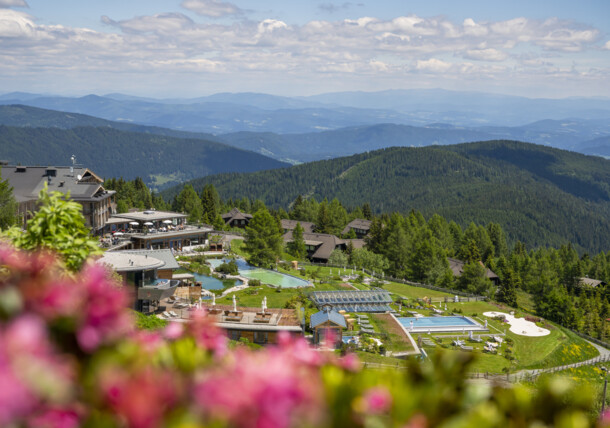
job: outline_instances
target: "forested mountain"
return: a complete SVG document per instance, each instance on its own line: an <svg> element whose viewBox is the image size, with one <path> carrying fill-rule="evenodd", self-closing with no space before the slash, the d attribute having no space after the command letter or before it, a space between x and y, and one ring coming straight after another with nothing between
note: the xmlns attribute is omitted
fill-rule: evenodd
<svg viewBox="0 0 610 428"><path fill-rule="evenodd" d="M610 161L537 145L507 141L490 141L477 143L419 148L391 148L352 156L300 165L289 168L248 174L224 174L197 179L190 182L199 193L207 183L213 183L223 199L259 198L272 208L287 207L300 195L319 199L337 197L345 206L360 206L368 201L377 213L397 211L405 213L415 208L427 216L437 213L464 226L472 221L482 224L493 222L501 224L511 241L520 240L532 246L559 245L570 242L587 251L606 251L610 240ZM169 201L181 188L173 188L162 195Z"/></svg>
<svg viewBox="0 0 610 428"><path fill-rule="evenodd" d="M14 164L33 165L68 165L71 155L76 155L78 163L87 167L104 177L123 177L127 179L142 177L152 185L174 184L191 178L224 172L239 171L247 172L288 166L286 164L259 154L238 149L220 143L203 140L185 139L141 133L121 131L106 127L77 127L72 129L13 127L0 125L0 158Z"/></svg>

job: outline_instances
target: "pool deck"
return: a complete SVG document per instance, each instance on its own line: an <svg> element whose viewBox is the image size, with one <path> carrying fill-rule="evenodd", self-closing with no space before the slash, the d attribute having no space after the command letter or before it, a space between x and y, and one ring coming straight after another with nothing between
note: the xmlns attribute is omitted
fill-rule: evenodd
<svg viewBox="0 0 610 428"><path fill-rule="evenodd" d="M464 334L470 331L477 332L486 332L490 330L469 317L459 315L455 315L468 320L474 324L465 326L463 325L457 325L451 326L447 325L433 326L424 326L418 327L414 325L412 329L410 326L404 326L397 318L396 320L405 330L411 333L427 333L431 334L436 333L460 333Z"/></svg>

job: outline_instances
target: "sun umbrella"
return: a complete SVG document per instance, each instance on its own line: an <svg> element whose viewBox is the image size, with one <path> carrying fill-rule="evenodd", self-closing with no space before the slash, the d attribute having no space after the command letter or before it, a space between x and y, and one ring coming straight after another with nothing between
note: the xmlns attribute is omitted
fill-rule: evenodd
<svg viewBox="0 0 610 428"><path fill-rule="evenodd" d="M166 219L168 220L164 220L163 223L166 224L172 224L173 222L172 220Z"/></svg>
<svg viewBox="0 0 610 428"><path fill-rule="evenodd" d="M116 232L115 231L114 236L120 236L124 234L121 232Z"/></svg>
<svg viewBox="0 0 610 428"><path fill-rule="evenodd" d="M138 226L139 224L139 223L134 221L132 222L131 222L128 224Z"/></svg>
<svg viewBox="0 0 610 428"><path fill-rule="evenodd" d="M145 222L144 225L149 226L153 226L153 223L151 222Z"/></svg>

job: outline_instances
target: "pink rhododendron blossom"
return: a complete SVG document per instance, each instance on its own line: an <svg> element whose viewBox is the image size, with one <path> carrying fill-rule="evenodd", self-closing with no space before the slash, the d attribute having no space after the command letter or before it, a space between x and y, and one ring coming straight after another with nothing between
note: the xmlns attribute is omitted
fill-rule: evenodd
<svg viewBox="0 0 610 428"><path fill-rule="evenodd" d="M366 407L366 412L369 413L376 414L385 412L389 410L391 406L392 402L392 397L388 390L384 387L374 387L367 390L363 395L364 403Z"/></svg>
<svg viewBox="0 0 610 428"><path fill-rule="evenodd" d="M70 364L55 353L49 342L44 322L39 318L33 315L23 315L4 327L0 329L0 426L9 425L13 420L26 417L42 403L48 401L65 399L71 387L73 376Z"/></svg>
<svg viewBox="0 0 610 428"><path fill-rule="evenodd" d="M198 345L208 350L213 351L215 356L220 357L226 354L228 341L225 333L214 322L211 317L208 317L206 310L196 310L193 314L190 322L185 327L185 331L193 337Z"/></svg>
<svg viewBox="0 0 610 428"><path fill-rule="evenodd" d="M28 428L77 428L81 425L80 422L81 416L79 411L75 408L48 408L37 415L28 418Z"/></svg>
<svg viewBox="0 0 610 428"><path fill-rule="evenodd" d="M153 353L159 349L165 342L160 332L155 331L143 330L137 330L132 332L130 338L136 343L144 350L149 353Z"/></svg>
<svg viewBox="0 0 610 428"><path fill-rule="evenodd" d="M339 366L348 371L355 372L361 370L362 364L358 357L353 353L347 353L344 357L340 358L338 362Z"/></svg>
<svg viewBox="0 0 610 428"><path fill-rule="evenodd" d="M85 288L85 296L80 314L80 326L77 333L78 342L82 349L88 352L95 350L98 346L125 337L134 327L133 321L127 309L128 299L124 290L113 285L107 277L104 269L97 266L88 266L76 280Z"/></svg>
<svg viewBox="0 0 610 428"><path fill-rule="evenodd" d="M197 402L209 418L226 421L235 426L246 428L282 428L292 426L299 422L304 425L313 424L318 420L323 406L319 392L321 387L319 373L315 368L302 364L293 358L292 354L278 350L267 352L248 352L241 350L236 352L235 359L204 377L195 388L195 395Z"/></svg>
<svg viewBox="0 0 610 428"><path fill-rule="evenodd" d="M284 353L292 355L295 359L304 364L315 366L320 366L325 362L322 354L311 347L309 345L305 339L301 337L296 337L284 331L278 332L278 345Z"/></svg>
<svg viewBox="0 0 610 428"><path fill-rule="evenodd" d="M182 323L178 322L169 322L163 332L164 337L168 339L173 340L180 338L184 332L184 327Z"/></svg>
<svg viewBox="0 0 610 428"><path fill-rule="evenodd" d="M175 380L169 372L148 367L144 369L129 372L121 368L107 369L100 374L100 387L105 401L112 412L125 420L130 428L153 428L162 426L165 414L171 410L173 406L178 400L178 390Z"/></svg>

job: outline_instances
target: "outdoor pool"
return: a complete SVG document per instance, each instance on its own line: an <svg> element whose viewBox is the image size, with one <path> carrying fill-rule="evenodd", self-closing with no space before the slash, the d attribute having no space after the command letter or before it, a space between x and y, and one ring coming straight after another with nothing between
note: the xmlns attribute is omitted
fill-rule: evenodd
<svg viewBox="0 0 610 428"><path fill-rule="evenodd" d="M474 331L486 330L486 327L467 317L461 316L439 316L437 317L397 317L397 319L406 330L410 332L420 333L423 332L451 332Z"/></svg>
<svg viewBox="0 0 610 428"><path fill-rule="evenodd" d="M192 275L193 275L196 282L202 283L202 288L209 290L220 290L225 288L225 287L222 281L213 277L199 274L192 271ZM238 280L234 280L236 286L242 284L242 281Z"/></svg>
<svg viewBox="0 0 610 428"><path fill-rule="evenodd" d="M265 269L257 268L248 264L244 259L236 259L240 275L249 279L257 279L261 281L261 283L268 284L276 287L289 288L305 287L310 286L310 282L296 277ZM230 259L211 259L207 261L215 268L224 262L228 262Z"/></svg>

